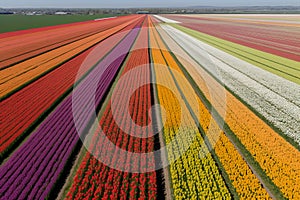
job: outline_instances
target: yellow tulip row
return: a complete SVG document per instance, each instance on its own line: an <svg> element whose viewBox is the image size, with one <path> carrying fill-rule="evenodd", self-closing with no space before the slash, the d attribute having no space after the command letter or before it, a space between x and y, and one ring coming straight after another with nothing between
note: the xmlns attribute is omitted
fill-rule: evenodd
<svg viewBox="0 0 300 200"><path fill-rule="evenodd" d="M192 117L188 108L181 97L170 72L168 72L162 65L167 66L161 51L158 49L152 49L151 53L154 63L155 76L157 81L162 84L157 86L157 93L160 105L165 109L162 113L162 118L166 119L164 126L164 136L167 147L168 158L171 163L170 168L170 175L174 198L177 199L196 199L203 198L207 199L212 198L216 199L221 197L229 199L231 197L228 189L211 154L209 152L198 130L198 128ZM150 29L150 47L158 47L157 40L158 38L154 29ZM187 85L188 81L182 77L178 77L178 83L180 86ZM188 99L194 95L190 89L190 94L186 94L184 98ZM201 152L206 153L204 157L198 156ZM181 76L175 72L174 77Z"/></svg>
<svg viewBox="0 0 300 200"><path fill-rule="evenodd" d="M214 144L214 149L217 155L221 162L223 167L226 171L236 191L241 199L247 199L251 197L256 198L271 199L267 191L263 188L258 179L253 173L250 168L234 146L228 138L215 121L216 120L211 119L211 115L208 110L201 101L199 101L200 109L200 115L199 117L201 126L205 129L204 130L208 135L209 140ZM213 134L210 138L209 129L210 129L220 137L215 141Z"/></svg>
<svg viewBox="0 0 300 200"><path fill-rule="evenodd" d="M224 93L224 88L202 69L198 66L195 70L196 65L192 66L186 61L182 60L182 63L188 72L206 97L213 105L219 113L226 111L226 116L223 117L229 127L245 147L252 155L266 174L280 190L286 198L293 199L300 199L300 155L298 150L290 144L254 113L246 106L228 91L225 92L227 102L224 104L219 101L212 101L208 87L212 88L217 95L223 91ZM187 59L183 51L180 55ZM245 185L241 186L241 188L248 187ZM236 188L239 183L234 184ZM226 164L222 163L225 169ZM231 174L228 170L227 174ZM235 180L235 177L230 179ZM221 158L221 155L217 155ZM230 154L234 155L235 153Z"/></svg>
<svg viewBox="0 0 300 200"><path fill-rule="evenodd" d="M193 109L194 110L198 109L199 117L199 121L201 125L204 129L205 133L208 133L208 127L215 135L219 136L217 141L213 141L216 139L212 136L212 137L208 134L209 141L213 144L215 144L214 147L215 152L221 162L223 167L226 171L238 195L242 199L253 197L257 198L270 199L270 197L265 189L263 188L258 179L253 173L250 168L231 142L213 119L212 119L211 115L200 99L198 98L197 104L190 104ZM168 62L168 65L177 71L182 73L180 69L170 54L168 57L168 52L164 51L163 53ZM179 83L180 87L183 87L182 91L186 96L190 96L189 94L191 91L184 87L189 83ZM162 42L158 45L160 48L164 48L164 44ZM173 76L176 77L176 75Z"/></svg>

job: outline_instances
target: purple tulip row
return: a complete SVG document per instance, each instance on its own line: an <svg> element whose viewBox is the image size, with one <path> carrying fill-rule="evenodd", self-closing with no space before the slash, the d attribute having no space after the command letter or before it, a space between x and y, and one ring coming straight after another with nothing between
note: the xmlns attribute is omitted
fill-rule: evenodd
<svg viewBox="0 0 300 200"><path fill-rule="evenodd" d="M128 33L128 35L113 49L76 88L75 94L70 95L48 116L31 136L10 158L0 169L0 199L45 199L53 187L57 179L64 168L67 161L75 146L79 140L79 135L84 134L85 128L92 118L95 106L99 105L104 95L109 88L109 86L130 49L140 29L136 27ZM90 95L85 94L96 81L98 82L94 98L94 105ZM76 102L76 109L82 109L75 112L71 104ZM77 123L75 128L75 124L73 115L76 116Z"/></svg>

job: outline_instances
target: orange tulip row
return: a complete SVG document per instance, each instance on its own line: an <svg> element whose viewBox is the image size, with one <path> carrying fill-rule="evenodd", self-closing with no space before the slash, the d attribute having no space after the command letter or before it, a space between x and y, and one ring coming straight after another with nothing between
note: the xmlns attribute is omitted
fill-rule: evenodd
<svg viewBox="0 0 300 200"><path fill-rule="evenodd" d="M82 39L97 33L99 33L112 27L119 25L123 23L127 20L133 19L135 16L123 16L125 17L112 18L104 20L98 21L93 20L84 22L77 23L65 24L57 26L45 27L37 29L32 29L2 34L0 36L0 69L6 68L20 62L30 58L62 46Z"/></svg>
<svg viewBox="0 0 300 200"><path fill-rule="evenodd" d="M124 28L133 22L131 21L119 25L112 28L99 33L61 47L45 53L5 69L3 69L0 78L0 99L6 96L39 77L55 68L62 63L72 58L85 50L101 41Z"/></svg>
<svg viewBox="0 0 300 200"><path fill-rule="evenodd" d="M300 192L300 184L299 180L300 174L300 158L299 151L278 134L274 130L234 96L229 91L225 91L226 101L226 106L223 102L217 101L213 101L207 86L213 88L217 95L222 92L222 86L219 84L203 70L199 68L196 70L186 64L186 68L189 72L205 96L213 105L219 113L227 112L223 118L229 127L255 159L266 174L282 192L285 197L290 198L299 198ZM199 70L202 77L197 77L199 74ZM203 77L205 77L206 82L205 83Z"/></svg>
<svg viewBox="0 0 300 200"><path fill-rule="evenodd" d="M163 132L167 149L168 159L170 163L170 178L174 199L222 198L230 198L230 193L212 155L209 151L192 117L188 108L185 103L185 99L189 99L194 96L193 91L183 88L186 92L183 98L180 98L181 95L171 75L179 76L176 81L180 87L188 85L188 81L174 71L168 62L171 58L168 52L159 50L161 42L157 33L154 29L150 29L150 46L153 48L151 52L154 64L155 77L158 83L157 90L157 96L160 104L164 109L161 117L166 119L164 126ZM201 152L205 153L205 157L198 156ZM169 69L173 72L168 72Z"/></svg>
<svg viewBox="0 0 300 200"><path fill-rule="evenodd" d="M277 133L265 122L261 119L245 105L230 92L228 91L197 64L191 65L192 61L187 61L189 56L182 51L178 51L181 52L178 58L195 82L203 94L216 110L220 113L226 112L226 115L222 116L229 127L244 146L251 154L265 173L281 191L285 197L295 199L300 198L300 155L298 150ZM223 103L220 94L224 93L226 98L226 104ZM211 92L215 93L213 99ZM230 152L232 156L236 153ZM166 39L165 34L162 38ZM173 44L171 48L175 48Z"/></svg>
<svg viewBox="0 0 300 200"><path fill-rule="evenodd" d="M198 117L200 124L208 138L211 144L214 144L214 150L233 185L239 197L242 198L251 197L249 196L257 197L270 198L268 194L250 168L247 163L243 158L212 117L211 113L200 99L198 97L198 104L192 107L199 109L199 113ZM204 78L205 72L201 73L200 72L201 76L196 76L200 73L193 67L198 65L191 60L187 54L167 36L159 27L158 30L164 39L167 44L178 55L181 55L178 58L184 65L187 70L192 73L198 85L201 89L205 90L206 94L209 94L209 88L206 84L205 80L210 80L208 76ZM178 71L182 70L176 65L171 65ZM221 88L214 88L215 92L223 93L219 90L217 90ZM211 101L211 97L212 96L208 95L209 100Z"/></svg>

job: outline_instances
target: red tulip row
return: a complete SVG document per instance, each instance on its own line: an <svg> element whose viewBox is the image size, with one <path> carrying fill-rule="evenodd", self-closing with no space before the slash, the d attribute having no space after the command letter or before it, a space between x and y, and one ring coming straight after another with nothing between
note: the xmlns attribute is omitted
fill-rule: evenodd
<svg viewBox="0 0 300 200"><path fill-rule="evenodd" d="M129 20L135 19L131 16L127 17L122 17L114 18L98 21L90 21L82 23L67 24L62 26L46 28L36 31L36 29L26 31L25 33L14 36L9 35L6 37L1 38L1 33L0 36L0 69L5 68L14 64L46 52L80 40L109 29L113 27L117 26Z"/></svg>
<svg viewBox="0 0 300 200"><path fill-rule="evenodd" d="M298 48L300 44L299 39L300 39L299 35L300 33L296 26L285 26L283 23L281 27L279 24L274 25L268 24L270 25L256 23L252 24L247 21L236 23L235 19L213 18L201 17L185 16L173 16L169 15L166 17L183 22L181 25L219 38L256 49L273 54L290 59L297 61L300 61L299 52L300 54L300 49Z"/></svg>
<svg viewBox="0 0 300 200"><path fill-rule="evenodd" d="M93 60L89 59L90 62L86 65L81 65L87 57L95 48L90 49L77 56L39 79L3 101L0 105L1 112L6 116L1 119L0 128L1 129L0 136L1 141L0 144L0 155L6 152L11 145L15 143L17 139L25 133L28 128L38 121L41 115L46 112L51 106L71 88L74 83L75 79L78 74L79 69L81 69L81 77L90 70L92 66L105 56L125 35L117 37L109 42L103 41L103 49L94 56ZM123 31L132 29L136 25L137 21L133 21L131 25L127 26ZM116 34L114 31L112 34Z"/></svg>
<svg viewBox="0 0 300 200"><path fill-rule="evenodd" d="M139 32L139 28L145 17L141 16L138 23L120 43L103 59L92 70L77 86L73 93L66 98L58 106L40 125L22 145L17 151L13 153L10 157L0 168L0 199L45 199L49 194L51 197L51 190L58 184L63 172L68 166L68 160L73 159L73 153L79 141L79 136L85 135L85 130L92 119L93 110L93 106L99 106L110 88L111 84L116 76L126 58L126 52L128 52L133 44ZM92 97L84 91L89 91L97 78L100 84ZM75 101L78 111L74 113L73 107ZM89 104L94 99L94 105ZM109 66L106 64L113 60ZM107 70L103 71L104 67ZM112 59L117 57L119 59Z"/></svg>
<svg viewBox="0 0 300 200"><path fill-rule="evenodd" d="M99 134L99 130L95 132L90 148L93 154L87 153L77 172L67 196L68 199L129 199L156 199L157 191L156 179L157 175L155 171L142 173L135 173L120 171L113 168L115 166L123 166L127 171L131 170L135 171L149 169L154 169L155 162L154 156L150 156L147 160L143 157L139 158L134 158L128 154L124 155L119 152L118 148L131 152L137 153L142 152L152 152L154 149L154 137L147 137L148 132L143 132L142 138L134 137L129 135L119 128L117 121L132 132L136 132L140 128L134 126L146 126L150 121L148 117L152 115L148 111L151 106L151 89L149 84L141 87L132 94L129 93L130 89L144 79L150 80L150 70L148 54L148 49L141 49L132 51L122 73L121 78L137 66L145 65L133 76L126 77L126 83L120 88L116 87L113 91L116 95L114 99L110 99L100 120L99 124L106 136L114 145L107 144ZM136 47L148 40L148 29L142 29L136 41ZM110 160L109 167L97 159L92 155L100 155L103 160ZM126 106L129 106L129 113L133 121L129 118L123 116L126 111ZM124 102L127 96L130 95L129 105ZM116 106L116 112L112 112L112 106ZM119 101L113 105L112 101ZM144 26L148 25L146 20Z"/></svg>

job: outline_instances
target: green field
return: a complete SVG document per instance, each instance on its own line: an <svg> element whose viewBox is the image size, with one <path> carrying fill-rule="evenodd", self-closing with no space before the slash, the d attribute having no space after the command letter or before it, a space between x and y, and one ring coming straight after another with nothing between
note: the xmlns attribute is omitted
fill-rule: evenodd
<svg viewBox="0 0 300 200"><path fill-rule="evenodd" d="M63 16L57 15L42 15L38 16L16 15L0 15L0 33L8 32L13 31L22 30L47 26L51 26L56 25L70 23L83 21L96 19L99 18L110 17L114 15L108 14L103 14L101 15L61 15Z"/></svg>

